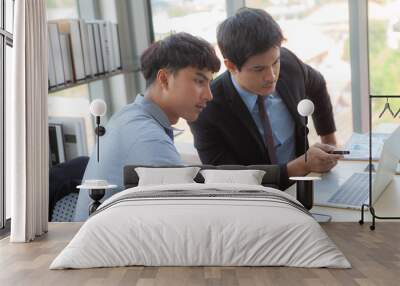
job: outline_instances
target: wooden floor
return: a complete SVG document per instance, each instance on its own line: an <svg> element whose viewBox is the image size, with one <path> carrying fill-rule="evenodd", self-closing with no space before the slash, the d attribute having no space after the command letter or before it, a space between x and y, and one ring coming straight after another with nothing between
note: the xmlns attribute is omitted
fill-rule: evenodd
<svg viewBox="0 0 400 286"><path fill-rule="evenodd" d="M35 285L66 285L70 286L81 285L138 285L142 286L159 285L175 286L182 285L254 285L258 286L265 285L378 285L386 286L400 285L400 222L378 222L376 230L371 232L366 224L361 226L356 223L329 223L322 226L350 261L354 268L348 270L334 269L311 269L280 267L133 267L90 269L84 270L48 270L49 264L73 236L79 228L81 224L71 223L51 223L48 234L34 242L27 244L10 244L7 238L0 241L0 286Z"/></svg>

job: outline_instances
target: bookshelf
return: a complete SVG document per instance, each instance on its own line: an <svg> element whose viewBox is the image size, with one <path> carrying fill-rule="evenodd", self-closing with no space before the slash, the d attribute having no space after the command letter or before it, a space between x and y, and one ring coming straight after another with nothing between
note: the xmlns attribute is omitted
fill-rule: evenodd
<svg viewBox="0 0 400 286"><path fill-rule="evenodd" d="M140 71L140 69L128 70L118 69L118 70L95 76L90 76L84 79L79 80L75 82L61 84L57 86L51 87L49 87L48 93L52 93L75 87L81 85L90 83L95 81L107 79L109 78L117 75L131 73Z"/></svg>
<svg viewBox="0 0 400 286"><path fill-rule="evenodd" d="M122 67L118 24L109 21L99 20L88 21L81 19L61 19L48 21L48 36L49 42L48 47L49 93L55 92L99 80L106 79L117 75L135 71L126 70Z"/></svg>

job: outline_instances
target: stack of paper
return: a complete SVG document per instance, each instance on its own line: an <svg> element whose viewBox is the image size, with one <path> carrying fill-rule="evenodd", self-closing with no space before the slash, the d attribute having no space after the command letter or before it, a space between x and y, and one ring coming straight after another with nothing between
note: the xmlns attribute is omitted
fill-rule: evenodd
<svg viewBox="0 0 400 286"><path fill-rule="evenodd" d="M350 154L344 156L344 159L351 160L369 160L369 133L362 134L358 133L353 133L353 134L345 146L345 150L349 150ZM384 142L391 134L385 133L372 133L372 160L379 160L382 150Z"/></svg>

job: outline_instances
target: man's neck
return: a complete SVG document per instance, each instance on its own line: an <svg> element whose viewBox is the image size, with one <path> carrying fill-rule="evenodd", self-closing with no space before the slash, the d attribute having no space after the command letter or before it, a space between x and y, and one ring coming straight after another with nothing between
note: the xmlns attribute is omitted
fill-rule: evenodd
<svg viewBox="0 0 400 286"><path fill-rule="evenodd" d="M174 114L170 109L168 105L168 103L162 95L162 91L155 88L149 88L145 91L144 96L146 99L151 101L158 106L164 112L168 119L171 125L177 124L179 117Z"/></svg>
<svg viewBox="0 0 400 286"><path fill-rule="evenodd" d="M258 94L256 94L242 86L235 75L231 73L230 72L231 78L231 79L233 83L237 90L237 87L241 89L243 91L255 96L258 96Z"/></svg>

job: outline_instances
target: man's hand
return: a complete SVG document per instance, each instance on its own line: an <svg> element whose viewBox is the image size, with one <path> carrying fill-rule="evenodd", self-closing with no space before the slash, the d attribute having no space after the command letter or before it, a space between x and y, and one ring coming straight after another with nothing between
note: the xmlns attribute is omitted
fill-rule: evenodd
<svg viewBox="0 0 400 286"><path fill-rule="evenodd" d="M343 155L331 154L326 153L335 150L335 147L330 145L317 143L309 148L307 152L307 156L306 169L309 172L316 172L320 173L327 172L332 169L336 165L338 160L343 158ZM304 155L300 157L304 159Z"/></svg>
<svg viewBox="0 0 400 286"><path fill-rule="evenodd" d="M307 162L305 162L305 156L303 155L292 161L287 164L288 173L289 177L292 176L303 176L311 172L316 172L320 173L327 172L333 168L337 163L337 161L343 157L342 155L332 154L328 154L327 152L335 150L335 147L330 145L318 143L309 148L307 151Z"/></svg>

